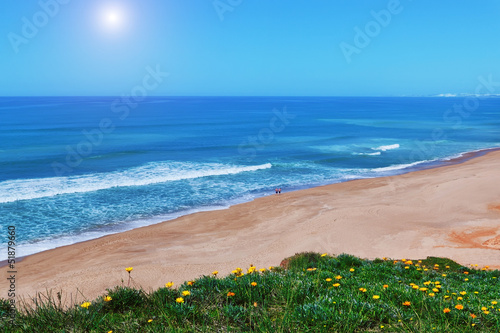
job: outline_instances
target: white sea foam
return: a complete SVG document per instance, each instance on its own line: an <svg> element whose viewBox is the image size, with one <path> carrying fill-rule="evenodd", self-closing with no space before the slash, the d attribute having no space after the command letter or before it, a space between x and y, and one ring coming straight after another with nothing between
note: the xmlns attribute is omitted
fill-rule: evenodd
<svg viewBox="0 0 500 333"><path fill-rule="evenodd" d="M391 145L386 145L380 146L376 148L372 148L373 150L384 151L395 149L401 148L399 144L393 144Z"/></svg>
<svg viewBox="0 0 500 333"><path fill-rule="evenodd" d="M268 169L273 165L269 163L252 166L240 166L211 163L157 162L121 171L66 177L58 177L34 179L9 180L0 183L0 203L4 203L38 198L49 197L62 194L81 193L97 191L117 187L141 186L195 178L214 176L229 175Z"/></svg>
<svg viewBox="0 0 500 333"><path fill-rule="evenodd" d="M372 156L376 156L381 155L381 153L379 150L378 152L370 153L351 153L354 155L361 155Z"/></svg>

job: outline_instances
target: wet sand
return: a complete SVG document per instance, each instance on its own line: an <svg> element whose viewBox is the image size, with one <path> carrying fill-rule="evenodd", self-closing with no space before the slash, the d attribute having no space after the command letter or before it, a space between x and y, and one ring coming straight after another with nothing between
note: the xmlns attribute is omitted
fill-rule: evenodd
<svg viewBox="0 0 500 333"><path fill-rule="evenodd" d="M147 290L155 289L170 281L178 284L218 270L221 276L236 268L255 264L258 268L279 265L282 259L302 251L313 251L334 254L347 253L366 258L383 257L417 259L433 256L448 257L464 265L473 264L500 269L500 151L493 151L461 163L389 177L358 180L264 197L223 210L197 213L166 222L47 251L26 257L17 264L17 294L26 298L41 293L62 291L63 302L70 303L94 298L106 293L106 289L127 283L128 275L124 268L132 265L132 284ZM2 276L7 276L7 267L1 267Z"/></svg>

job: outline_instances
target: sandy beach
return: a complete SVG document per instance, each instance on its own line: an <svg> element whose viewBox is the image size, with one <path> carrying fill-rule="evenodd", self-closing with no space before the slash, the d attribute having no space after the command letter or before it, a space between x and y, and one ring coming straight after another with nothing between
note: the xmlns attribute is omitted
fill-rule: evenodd
<svg viewBox="0 0 500 333"><path fill-rule="evenodd" d="M142 287L146 290L155 289L170 281L178 284L218 270L222 276L237 267L279 265L282 259L301 251L313 251L334 254L347 253L366 258L384 257L417 259L432 256L448 257L464 265L475 264L500 269L500 188L498 184L500 165L500 151L493 151L484 155L456 164L390 177L358 180L264 197L223 210L197 213L166 222L47 251L26 257L17 264L17 294L26 297L42 293L62 291L65 302L93 298L105 294L107 288L127 283L128 275L124 267L133 266L132 276L134 285ZM7 276L7 267L1 267L2 276Z"/></svg>

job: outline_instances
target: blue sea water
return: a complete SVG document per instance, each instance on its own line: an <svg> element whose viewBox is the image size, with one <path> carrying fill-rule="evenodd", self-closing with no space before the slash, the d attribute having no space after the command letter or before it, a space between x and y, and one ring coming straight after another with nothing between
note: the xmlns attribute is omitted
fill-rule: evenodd
<svg viewBox="0 0 500 333"><path fill-rule="evenodd" d="M197 211L226 208L231 205L274 193L276 186L286 191L361 178L391 175L426 167L461 155L466 152L500 146L500 98L320 97L151 97L137 104L110 97L0 97L0 226L6 236L8 226L15 225L18 238L18 257L47 249L166 220ZM0 253L0 260L7 257L7 253Z"/></svg>

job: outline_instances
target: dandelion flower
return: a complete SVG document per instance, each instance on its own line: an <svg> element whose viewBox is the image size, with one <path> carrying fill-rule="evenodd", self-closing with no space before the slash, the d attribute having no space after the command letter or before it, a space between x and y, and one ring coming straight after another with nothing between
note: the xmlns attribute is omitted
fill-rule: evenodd
<svg viewBox="0 0 500 333"><path fill-rule="evenodd" d="M191 295L190 291L186 290L182 292L183 297L184 296L188 296Z"/></svg>
<svg viewBox="0 0 500 333"><path fill-rule="evenodd" d="M341 285L339 283L335 283L334 285L333 283L333 287L338 287Z"/></svg>
<svg viewBox="0 0 500 333"><path fill-rule="evenodd" d="M332 281L332 279L330 278L326 278L325 281L328 282Z"/></svg>
<svg viewBox="0 0 500 333"><path fill-rule="evenodd" d="M179 303L184 303L184 298L180 297L178 297L177 299L176 297L176 302Z"/></svg>
<svg viewBox="0 0 500 333"><path fill-rule="evenodd" d="M337 280L343 279L342 278L342 276L338 275L334 278Z"/></svg>
<svg viewBox="0 0 500 333"><path fill-rule="evenodd" d="M406 301L401 304L404 306L410 306L411 304L411 302L410 301Z"/></svg>
<svg viewBox="0 0 500 333"><path fill-rule="evenodd" d="M449 308L445 308L444 310L443 308L443 313L445 313L445 314L450 312L451 310Z"/></svg>
<svg viewBox="0 0 500 333"><path fill-rule="evenodd" d="M86 309L92 304L89 302L85 302L80 305L82 308L86 308Z"/></svg>
<svg viewBox="0 0 500 333"><path fill-rule="evenodd" d="M133 269L133 267L129 267L125 268L125 269L129 274Z"/></svg>
<svg viewBox="0 0 500 333"><path fill-rule="evenodd" d="M464 299L461 297L457 297L457 301L458 299L459 301Z"/></svg>
<svg viewBox="0 0 500 333"><path fill-rule="evenodd" d="M218 271L214 271L213 270L212 275L216 276L218 273Z"/></svg>
<svg viewBox="0 0 500 333"><path fill-rule="evenodd" d="M228 292L227 295L227 297L230 297L235 296L235 293L233 292Z"/></svg>
<svg viewBox="0 0 500 333"><path fill-rule="evenodd" d="M458 310L462 310L464 308L463 305L459 304L458 304L454 307Z"/></svg>
<svg viewBox="0 0 500 333"><path fill-rule="evenodd" d="M381 298L380 297L379 295L373 295L373 297L372 298L376 300Z"/></svg>
<svg viewBox="0 0 500 333"><path fill-rule="evenodd" d="M435 293L429 293L428 296L433 297L435 296Z"/></svg>
<svg viewBox="0 0 500 333"><path fill-rule="evenodd" d="M466 293L465 291L461 291L460 293L462 296L467 294Z"/></svg>
<svg viewBox="0 0 500 333"><path fill-rule="evenodd" d="M466 282L470 280L467 278L464 279L465 283Z"/></svg>
<svg viewBox="0 0 500 333"><path fill-rule="evenodd" d="M498 304L498 302L496 301L492 301L491 304L494 305Z"/></svg>
<svg viewBox="0 0 500 333"><path fill-rule="evenodd" d="M360 291L364 293L368 290L365 288L359 288L359 292Z"/></svg>
<svg viewBox="0 0 500 333"><path fill-rule="evenodd" d="M308 268L307 271L314 271L317 269L315 268Z"/></svg>
<svg viewBox="0 0 500 333"><path fill-rule="evenodd" d="M385 289L387 289L389 286L386 284L384 284L383 287Z"/></svg>
<svg viewBox="0 0 500 333"><path fill-rule="evenodd" d="M259 303L255 302L253 303L254 307L257 307L259 305L257 304Z"/></svg>
<svg viewBox="0 0 500 333"><path fill-rule="evenodd" d="M173 282L169 282L165 284L166 289L167 288L171 288L174 284Z"/></svg>
<svg viewBox="0 0 500 333"><path fill-rule="evenodd" d="M481 307L482 312L483 311L486 311L488 309L485 307Z"/></svg>
<svg viewBox="0 0 500 333"><path fill-rule="evenodd" d="M104 297L104 301L107 302L111 301L113 299L108 295Z"/></svg>
<svg viewBox="0 0 500 333"><path fill-rule="evenodd" d="M477 317L475 314L471 313L470 316L470 317L474 318L473 319Z"/></svg>
<svg viewBox="0 0 500 333"><path fill-rule="evenodd" d="M429 289L427 288L423 287L418 290L425 292Z"/></svg>
<svg viewBox="0 0 500 333"><path fill-rule="evenodd" d="M348 271L353 272L356 270L354 268L349 268L351 269Z"/></svg>
<svg viewBox="0 0 500 333"><path fill-rule="evenodd" d="M264 272L266 271L266 268L262 268L258 270L263 273Z"/></svg>
<svg viewBox="0 0 500 333"><path fill-rule="evenodd" d="M251 286L255 286L253 287L257 286L257 282L253 282L252 281Z"/></svg>
<svg viewBox="0 0 500 333"><path fill-rule="evenodd" d="M149 323L153 321L153 319L149 319L148 322Z"/></svg>
<svg viewBox="0 0 500 333"><path fill-rule="evenodd" d="M486 310L487 311L483 311L484 314L487 315L490 313L490 312Z"/></svg>
<svg viewBox="0 0 500 333"><path fill-rule="evenodd" d="M192 286L194 283L194 281L189 281L188 280L187 285Z"/></svg>
<svg viewBox="0 0 500 333"><path fill-rule="evenodd" d="M327 253L324 253L320 256L323 257L327 256Z"/></svg>

